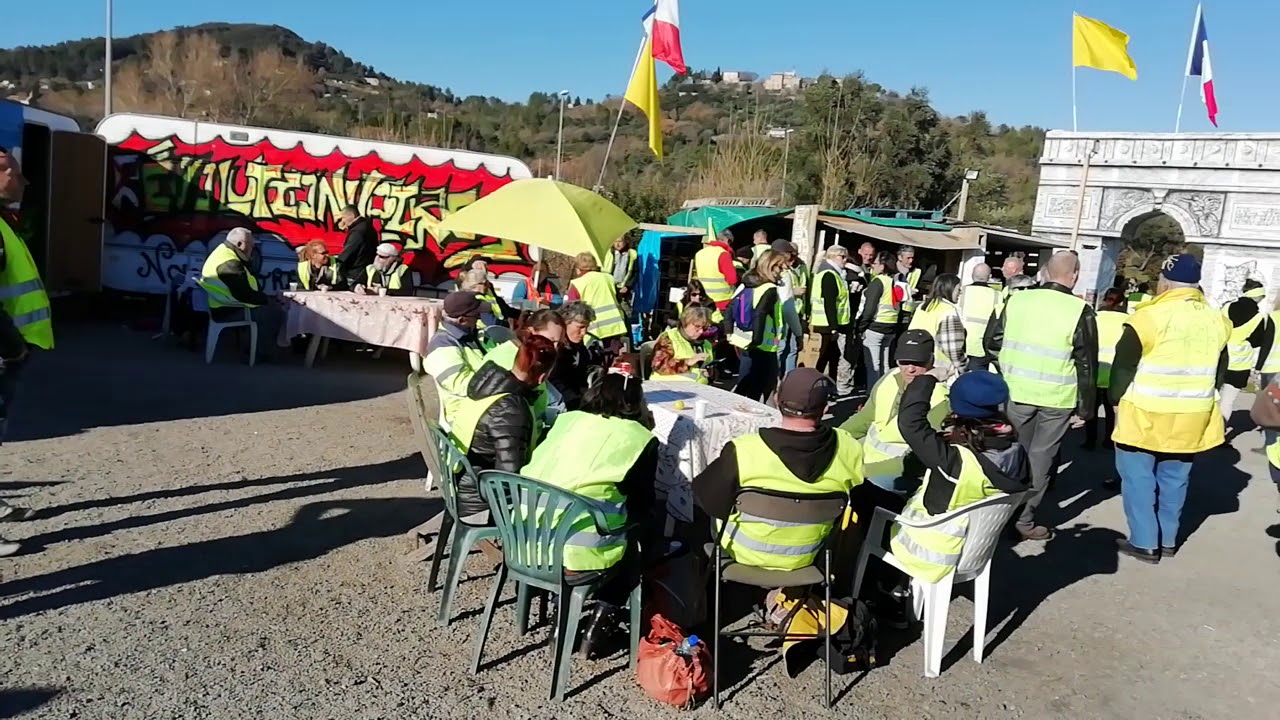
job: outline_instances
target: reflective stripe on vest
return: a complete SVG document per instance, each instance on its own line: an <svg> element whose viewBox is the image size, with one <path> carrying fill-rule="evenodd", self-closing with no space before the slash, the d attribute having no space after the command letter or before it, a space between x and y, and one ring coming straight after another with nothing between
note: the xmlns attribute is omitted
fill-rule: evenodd
<svg viewBox="0 0 1280 720"><path fill-rule="evenodd" d="M708 245L699 251L694 258L695 271L697 279L701 282L708 298L719 305L726 302L732 297L733 289L719 269L719 260L721 255L728 252L721 247Z"/></svg>
<svg viewBox="0 0 1280 720"><path fill-rule="evenodd" d="M877 275L872 277L870 283L879 283L882 287L874 320L875 323L888 324L897 324L899 317L899 305L894 302L893 285L892 280L886 275Z"/></svg>
<svg viewBox="0 0 1280 720"><path fill-rule="evenodd" d="M984 338L986 330L999 302L999 293L986 285L970 285L964 289L961 299L961 307L963 320L966 330L966 353L971 356L985 357Z"/></svg>
<svg viewBox="0 0 1280 720"><path fill-rule="evenodd" d="M509 393L499 393L478 400L469 398L464 399L450 418L450 434L459 450L464 454L468 453L478 428L485 412L499 400L511 394ZM537 440L536 421L530 424L531 431L530 448L533 448ZM532 418L532 410L526 405L530 412ZM476 468L482 470L487 468Z"/></svg>
<svg viewBox="0 0 1280 720"><path fill-rule="evenodd" d="M1269 321L1272 325L1273 331L1273 337L1272 344L1265 361L1259 371L1263 373L1273 373L1280 372L1280 309L1271 313L1269 317Z"/></svg>
<svg viewBox="0 0 1280 720"><path fill-rule="evenodd" d="M818 289L820 294L825 276L830 275L834 277L837 289L836 304L836 317L833 322L826 317L826 303L824 298L818 297L812 306L812 325L816 328L825 328L847 326L851 321L851 314L849 292L849 286L842 275L830 267L826 267L815 275L814 287Z"/></svg>
<svg viewBox="0 0 1280 720"><path fill-rule="evenodd" d="M928 305L914 313L907 329L921 329L929 333L935 340L935 362L940 363L947 363L952 360L941 350L941 344L936 342L942 324L951 316L960 317L959 308L953 303L943 300L932 300Z"/></svg>
<svg viewBox="0 0 1280 720"><path fill-rule="evenodd" d="M1126 313L1115 311L1098 311L1097 316L1098 338L1098 356L1097 387L1102 388L1108 388L1111 369L1115 354L1116 347L1122 336L1125 323L1128 317Z"/></svg>
<svg viewBox="0 0 1280 720"><path fill-rule="evenodd" d="M756 348L764 351L777 353L781 345L781 335L784 325L783 304L780 299L774 302L773 311L765 321L761 342ZM731 344L741 349L747 349L751 347L754 336L754 328L741 328L735 318L732 332L729 339ZM758 309L759 304L770 288L777 292L776 284L765 283L752 289L752 303L753 311ZM745 292L747 288L740 288L738 292Z"/></svg>
<svg viewBox="0 0 1280 720"><path fill-rule="evenodd" d="M1239 371L1251 369L1254 363L1257 349L1250 345L1249 338L1262 321L1264 316L1260 312L1242 325L1232 329L1228 343L1229 371ZM1229 306L1223 309L1223 314L1227 315Z"/></svg>
<svg viewBox="0 0 1280 720"><path fill-rule="evenodd" d="M570 285L576 289L582 300L592 307L597 317L589 327L591 332L601 339L606 339L627 334L628 330L617 301L614 281L611 276L599 271L591 271L573 280Z"/></svg>
<svg viewBox="0 0 1280 720"><path fill-rule="evenodd" d="M244 265L246 278L251 289L259 290L258 280L247 263L243 261L232 247L224 243L219 245L210 253L202 267L199 283L208 295L209 308L214 309L224 307L258 307L251 304L243 303L235 299L230 290L217 275L217 269L226 262L238 262Z"/></svg>
<svg viewBox="0 0 1280 720"><path fill-rule="evenodd" d="M1075 330L1087 305L1083 300L1072 295L1049 288L1034 288L1012 294L1004 309L1005 326L1003 343L999 355L999 364L1008 384L1011 400L1022 404L1065 409L1074 407L1077 399L1076 369L1072 358Z"/></svg>
<svg viewBox="0 0 1280 720"><path fill-rule="evenodd" d="M742 515L734 509L730 515L721 537L721 546L737 562L755 567L776 570L794 570L811 565L831 530L832 523L807 524L775 521ZM836 430L837 450L830 466L814 482L806 482L798 478L764 442L757 433L732 440L738 462L740 487L803 494L847 493L862 481L861 451L857 442L843 430Z"/></svg>
<svg viewBox="0 0 1280 720"><path fill-rule="evenodd" d="M699 352L705 353L709 358L713 350L711 344L705 341L701 342L697 348L686 338L681 328L671 328L663 333L672 345L674 360L688 362ZM690 381L705 384L709 383L707 376L701 369L690 368L687 372L676 375L664 375L656 372L652 373L652 379L667 381Z"/></svg>
<svg viewBox="0 0 1280 720"><path fill-rule="evenodd" d="M303 260L298 263L297 268L297 273L301 287L306 290L313 290L312 279L312 266L309 260ZM336 258L332 258L327 264L327 268L331 271L331 283L336 283L338 276L338 267Z"/></svg>
<svg viewBox="0 0 1280 720"><path fill-rule="evenodd" d="M907 275L906 282L903 283L905 291L902 306L903 313L914 313L920 303L914 299L914 294L919 284L921 276L921 269L913 269Z"/></svg>
<svg viewBox="0 0 1280 720"><path fill-rule="evenodd" d="M1121 400L1148 412L1166 414L1205 414L1217 411L1215 400L1217 363L1228 337L1227 322L1196 293L1184 300L1169 300L1162 296L1139 310L1129 322L1136 328L1155 329L1155 337L1142 337L1144 349L1133 380Z"/></svg>
<svg viewBox="0 0 1280 720"><path fill-rule="evenodd" d="M403 286L403 279L408 269L406 265L402 264L398 264L391 274L388 283L385 287L389 290L400 290ZM374 280L377 276L381 281L381 274L375 266L369 265L366 269L366 279L365 283L366 287L374 287ZM499 311L496 316L501 317L501 313Z"/></svg>

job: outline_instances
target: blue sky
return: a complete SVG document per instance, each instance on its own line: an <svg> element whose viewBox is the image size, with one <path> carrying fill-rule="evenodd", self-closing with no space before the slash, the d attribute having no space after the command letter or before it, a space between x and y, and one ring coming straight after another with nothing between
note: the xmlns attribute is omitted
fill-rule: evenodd
<svg viewBox="0 0 1280 720"><path fill-rule="evenodd" d="M805 75L865 71L869 78L893 89L927 86L936 106L950 115L985 109L994 122L1071 128L1070 15L1074 11L1100 19L1128 32L1140 79L1135 83L1115 74L1080 69L1078 79L1080 129L1088 130L1172 131L1195 5L1194 0L822 0L684 0L682 10L685 55L691 66L769 72L793 69ZM217 2L181 2L174 0L116 0L116 33L122 35L211 21L268 23L289 27L307 39L323 41L393 76L450 87L456 92L524 100L532 90L570 89L576 95L598 98L623 91L640 36L639 21L649 0L419 0L415 2L352 3L335 0L221 0ZM1280 3L1261 0L1213 0L1205 7L1223 130L1280 130L1280 59L1274 32L1280 25ZM36 2L5 2L0 29L0 47L47 43L102 34L102 0L40 0ZM1193 83L1188 88L1183 130L1211 130Z"/></svg>

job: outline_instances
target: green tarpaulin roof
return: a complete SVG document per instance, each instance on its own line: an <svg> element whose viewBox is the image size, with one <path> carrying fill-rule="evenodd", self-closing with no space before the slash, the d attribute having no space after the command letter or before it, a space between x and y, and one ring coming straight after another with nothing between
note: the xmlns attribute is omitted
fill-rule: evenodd
<svg viewBox="0 0 1280 720"><path fill-rule="evenodd" d="M667 223L672 225L704 228L709 218L717 232L739 223L766 217L780 216L791 213L794 208L783 208L740 206L706 206L698 208L683 210L671 216Z"/></svg>
<svg viewBox="0 0 1280 720"><path fill-rule="evenodd" d="M901 218L874 218L859 214L853 211L822 210L820 215L828 215L852 219L876 225L887 227L950 231L950 226L944 224L926 221Z"/></svg>

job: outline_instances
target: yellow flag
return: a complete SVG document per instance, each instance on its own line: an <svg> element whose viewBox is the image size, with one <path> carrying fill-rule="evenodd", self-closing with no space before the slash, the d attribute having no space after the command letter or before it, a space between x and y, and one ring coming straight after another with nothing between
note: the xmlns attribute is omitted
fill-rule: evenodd
<svg viewBox="0 0 1280 720"><path fill-rule="evenodd" d="M661 129L661 115L655 64L652 52L652 38L650 37L646 42L635 70L625 94L624 99L645 114L649 123L649 146L659 160L663 159L663 147Z"/></svg>
<svg viewBox="0 0 1280 720"><path fill-rule="evenodd" d="M1127 49L1129 38L1127 34L1098 20L1073 14L1073 66L1094 68L1099 70L1116 72L1133 80L1137 80L1137 68Z"/></svg>

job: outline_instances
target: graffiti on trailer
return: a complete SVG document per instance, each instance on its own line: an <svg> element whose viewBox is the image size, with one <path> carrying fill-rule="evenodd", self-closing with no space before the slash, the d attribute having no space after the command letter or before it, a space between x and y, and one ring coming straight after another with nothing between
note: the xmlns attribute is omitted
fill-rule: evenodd
<svg viewBox="0 0 1280 720"><path fill-rule="evenodd" d="M334 253L340 251L345 237L336 220L345 206L354 205L374 223L382 241L400 244L406 252L407 263L429 283L443 282L477 255L489 258L493 271L527 273L531 262L527 246L501 239L451 235L442 243L434 232L443 217L511 182L511 177L494 175L482 165L474 169L462 169L451 163L432 167L416 157L404 164L385 162L375 153L351 158L336 150L323 158L309 154L302 144L284 150L265 140L248 146L231 145L220 139L190 145L174 137L150 140L135 133L112 149L113 178L109 186L109 218L116 233L169 240L150 249L158 256L137 269L141 273L170 274L160 265L160 252L171 257L192 242L204 243L233 227L249 226L257 233L279 236L293 249L319 238Z"/></svg>

